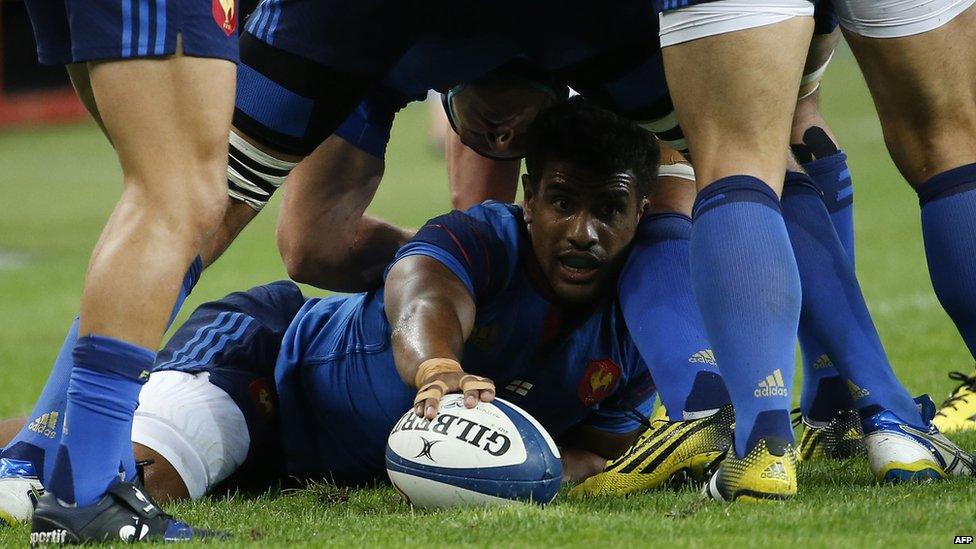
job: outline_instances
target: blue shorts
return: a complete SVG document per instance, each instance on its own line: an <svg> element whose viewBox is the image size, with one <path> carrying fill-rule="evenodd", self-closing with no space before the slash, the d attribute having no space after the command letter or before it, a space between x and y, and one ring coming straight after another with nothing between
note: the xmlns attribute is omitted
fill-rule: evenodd
<svg viewBox="0 0 976 549"><path fill-rule="evenodd" d="M294 282L282 281L239 292L199 307L172 337L157 357L156 371L176 370L191 373L209 372L209 381L227 393L241 410L247 423L251 444L246 462L223 486L260 489L271 481L287 477L325 479L348 484L362 484L382 479L385 474L384 449L389 432L397 419L411 406L414 392L403 384L394 368L387 333L356 326L352 342L347 317L355 305L354 298L305 299ZM282 367L283 357L300 356L304 359ZM375 345L366 340L375 337Z"/></svg>
<svg viewBox="0 0 976 549"><path fill-rule="evenodd" d="M182 35L183 52L189 56L219 58L237 62L237 9L235 0L78 0L71 2L56 0L25 0L33 28L40 63L53 65L75 63L99 60L169 56L175 52L177 35Z"/></svg>

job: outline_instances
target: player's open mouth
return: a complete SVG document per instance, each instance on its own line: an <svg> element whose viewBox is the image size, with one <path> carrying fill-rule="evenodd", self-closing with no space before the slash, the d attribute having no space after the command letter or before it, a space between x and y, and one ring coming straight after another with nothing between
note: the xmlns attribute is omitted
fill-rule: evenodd
<svg viewBox="0 0 976 549"><path fill-rule="evenodd" d="M591 282L596 276L601 264L600 260L591 254L583 252L571 252L560 255L558 259L562 278L566 279L568 282L576 284L585 284Z"/></svg>

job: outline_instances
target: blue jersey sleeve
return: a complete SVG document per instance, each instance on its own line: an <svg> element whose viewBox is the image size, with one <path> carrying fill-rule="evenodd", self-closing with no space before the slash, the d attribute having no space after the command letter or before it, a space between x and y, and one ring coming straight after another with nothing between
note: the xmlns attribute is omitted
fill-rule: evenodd
<svg viewBox="0 0 976 549"><path fill-rule="evenodd" d="M473 207L465 212L455 211L429 220L406 245L399 250L391 266L401 259L415 255L423 255L436 259L453 272L467 287L476 301L499 291L507 285L517 265L519 244L521 236L521 209L513 205L489 201Z"/></svg>

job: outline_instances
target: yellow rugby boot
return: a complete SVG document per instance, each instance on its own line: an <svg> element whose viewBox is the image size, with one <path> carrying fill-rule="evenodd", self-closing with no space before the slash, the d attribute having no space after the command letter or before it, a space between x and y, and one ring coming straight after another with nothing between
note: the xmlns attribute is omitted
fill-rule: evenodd
<svg viewBox="0 0 976 549"><path fill-rule="evenodd" d="M738 458L731 448L701 492L711 499L724 502L738 501L749 502L758 502L789 499L797 493L796 453L790 442L774 437L760 439L756 446L743 458Z"/></svg>
<svg viewBox="0 0 976 549"><path fill-rule="evenodd" d="M665 419L654 420L649 427L622 456L607 463L603 472L587 479L570 491L570 496L621 495L654 489L671 482L678 483L689 479L700 482L706 478L711 466L731 445L734 418L731 404L708 416L696 419L670 422Z"/></svg>
<svg viewBox="0 0 976 549"><path fill-rule="evenodd" d="M795 424L802 425L803 429L799 443L799 460L804 461L819 459L845 459L862 456L866 454L859 414L854 410L839 410L831 420L826 422L819 422L800 416L795 420Z"/></svg>
<svg viewBox="0 0 976 549"><path fill-rule="evenodd" d="M961 383L942 404L932 421L939 430L944 433L972 430L976 430L976 375L970 376L960 372L949 372L949 378Z"/></svg>

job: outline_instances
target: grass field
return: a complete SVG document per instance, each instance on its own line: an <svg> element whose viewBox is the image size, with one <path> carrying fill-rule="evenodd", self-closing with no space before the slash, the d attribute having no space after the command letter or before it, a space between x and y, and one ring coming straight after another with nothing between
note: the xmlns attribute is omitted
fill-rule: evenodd
<svg viewBox="0 0 976 549"><path fill-rule="evenodd" d="M948 546L955 536L976 534L976 481L967 479L933 485L884 487L873 484L865 461L803 463L800 494L794 501L763 506L703 504L692 491L660 492L626 499L577 501L561 499L546 509L525 506L477 511L416 512L398 501L390 488L348 491L325 487L261 497L212 500L172 506L174 511L191 521L235 532L234 544L252 541L260 545L413 546L464 545L539 546L757 546L787 544L808 547L867 546ZM88 254L119 191L119 174L112 151L92 123L75 126L0 133L0 396L0 417L28 413L77 307ZM837 56L825 79L825 111L848 153L855 182L858 273L895 369L913 393L930 392L938 402L951 388L947 370L971 371L973 364L959 337L934 298L924 262L916 199L888 159L870 100L848 52ZM388 157L387 177L370 212L406 224L416 225L450 205L442 161L426 148L423 108L410 108L399 117ZM202 301L285 276L274 242L277 199L205 275L184 308L184 315ZM0 547L26 544L27 528L0 530ZM976 450L976 435L958 439L965 447Z"/></svg>

